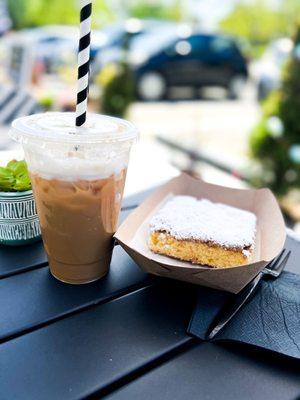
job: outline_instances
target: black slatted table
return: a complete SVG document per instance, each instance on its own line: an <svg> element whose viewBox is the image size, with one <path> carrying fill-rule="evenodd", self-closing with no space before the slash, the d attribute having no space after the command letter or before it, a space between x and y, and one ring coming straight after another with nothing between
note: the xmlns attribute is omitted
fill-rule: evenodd
<svg viewBox="0 0 300 400"><path fill-rule="evenodd" d="M300 363L263 351L258 351L243 345L204 343L188 336L185 331L196 299L196 286L145 275L119 246L115 246L110 272L107 277L95 283L82 286L73 286L62 284L50 276L42 243L29 246L18 248L0 247L0 400L57 400L94 398L101 399L186 399L287 400L296 399L300 394ZM299 260L300 244L288 237L286 247L293 250L288 267L290 271L300 272ZM121 215L122 221L145 197L147 193L125 199Z"/></svg>

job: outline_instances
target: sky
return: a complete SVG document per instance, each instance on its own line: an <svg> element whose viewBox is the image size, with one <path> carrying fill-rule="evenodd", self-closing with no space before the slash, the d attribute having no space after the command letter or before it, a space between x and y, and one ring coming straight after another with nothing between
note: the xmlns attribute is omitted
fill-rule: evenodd
<svg viewBox="0 0 300 400"><path fill-rule="evenodd" d="M222 18L228 14L235 4L241 2L241 0L186 0L187 6L193 14L197 16L201 21L204 28L215 28L217 24ZM276 6L284 0L266 0L271 5ZM258 0L243 0L250 3ZM202 18L200 17L205 16Z"/></svg>
<svg viewBox="0 0 300 400"><path fill-rule="evenodd" d="M239 0L188 0L189 4L188 6L193 14L193 15L197 15L201 22L204 28L213 28L221 18L222 19L231 9L235 3L239 2Z"/></svg>

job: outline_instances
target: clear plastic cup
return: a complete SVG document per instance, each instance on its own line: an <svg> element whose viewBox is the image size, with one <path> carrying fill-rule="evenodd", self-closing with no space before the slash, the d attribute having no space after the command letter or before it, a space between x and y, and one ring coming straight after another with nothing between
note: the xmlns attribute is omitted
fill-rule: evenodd
<svg viewBox="0 0 300 400"><path fill-rule="evenodd" d="M75 128L75 115L71 113L45 113L19 118L13 122L10 134L13 139L22 143L30 174L40 222L45 249L48 256L51 273L58 279L64 282L76 284L86 283L99 279L108 272L113 246L112 237L116 230L123 193L130 150L138 135L136 128L125 120L89 113L85 127Z"/></svg>

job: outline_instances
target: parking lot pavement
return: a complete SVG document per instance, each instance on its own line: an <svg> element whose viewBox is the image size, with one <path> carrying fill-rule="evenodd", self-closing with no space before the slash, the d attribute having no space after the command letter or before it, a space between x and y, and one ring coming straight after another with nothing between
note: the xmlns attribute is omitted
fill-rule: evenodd
<svg viewBox="0 0 300 400"><path fill-rule="evenodd" d="M249 136L260 116L260 105L256 102L254 89L250 84L243 95L242 99L234 101L225 99L221 97L214 99L173 101L153 103L137 103L132 106L129 115L130 119L136 124L141 133L139 149L140 169L144 170L143 163L151 152L157 163L156 171L162 170L167 162L177 162L168 149L155 143L155 136L160 135L195 150L197 149L238 167L242 167L246 165L248 158L248 146ZM211 182L219 183L231 186L245 186L208 166L202 166L201 173L204 178ZM161 161L162 167L158 167ZM136 166L131 168L135 170Z"/></svg>
<svg viewBox="0 0 300 400"><path fill-rule="evenodd" d="M242 158L247 157L248 147L248 140L250 132L258 120L260 115L260 106L255 100L255 95L254 88L250 86L247 89L241 100L234 101L225 99L221 97L214 100L176 101L153 103L137 103L132 106L130 114L130 119L139 127L141 134L141 138L154 136L160 134L180 143L197 148L230 157Z"/></svg>

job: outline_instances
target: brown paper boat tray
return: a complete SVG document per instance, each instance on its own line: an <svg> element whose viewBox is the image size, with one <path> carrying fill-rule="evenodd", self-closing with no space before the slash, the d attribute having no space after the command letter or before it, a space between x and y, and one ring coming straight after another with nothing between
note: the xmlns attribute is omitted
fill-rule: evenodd
<svg viewBox="0 0 300 400"><path fill-rule="evenodd" d="M262 270L283 248L286 236L285 224L276 199L269 189L249 190L234 189L211 184L182 173L181 175L171 180L162 186L137 208L133 211L116 232L115 237L120 244L139 266L145 272L161 276L188 282L234 293L238 292ZM250 211L257 215L257 230L255 247L252 263L247 265L222 269L211 268L206 266L197 266L190 263L177 260L161 255L155 254L148 249L147 242L149 234L149 221L153 214L169 199L175 195L190 195L199 199L205 198L215 202L219 202Z"/></svg>

